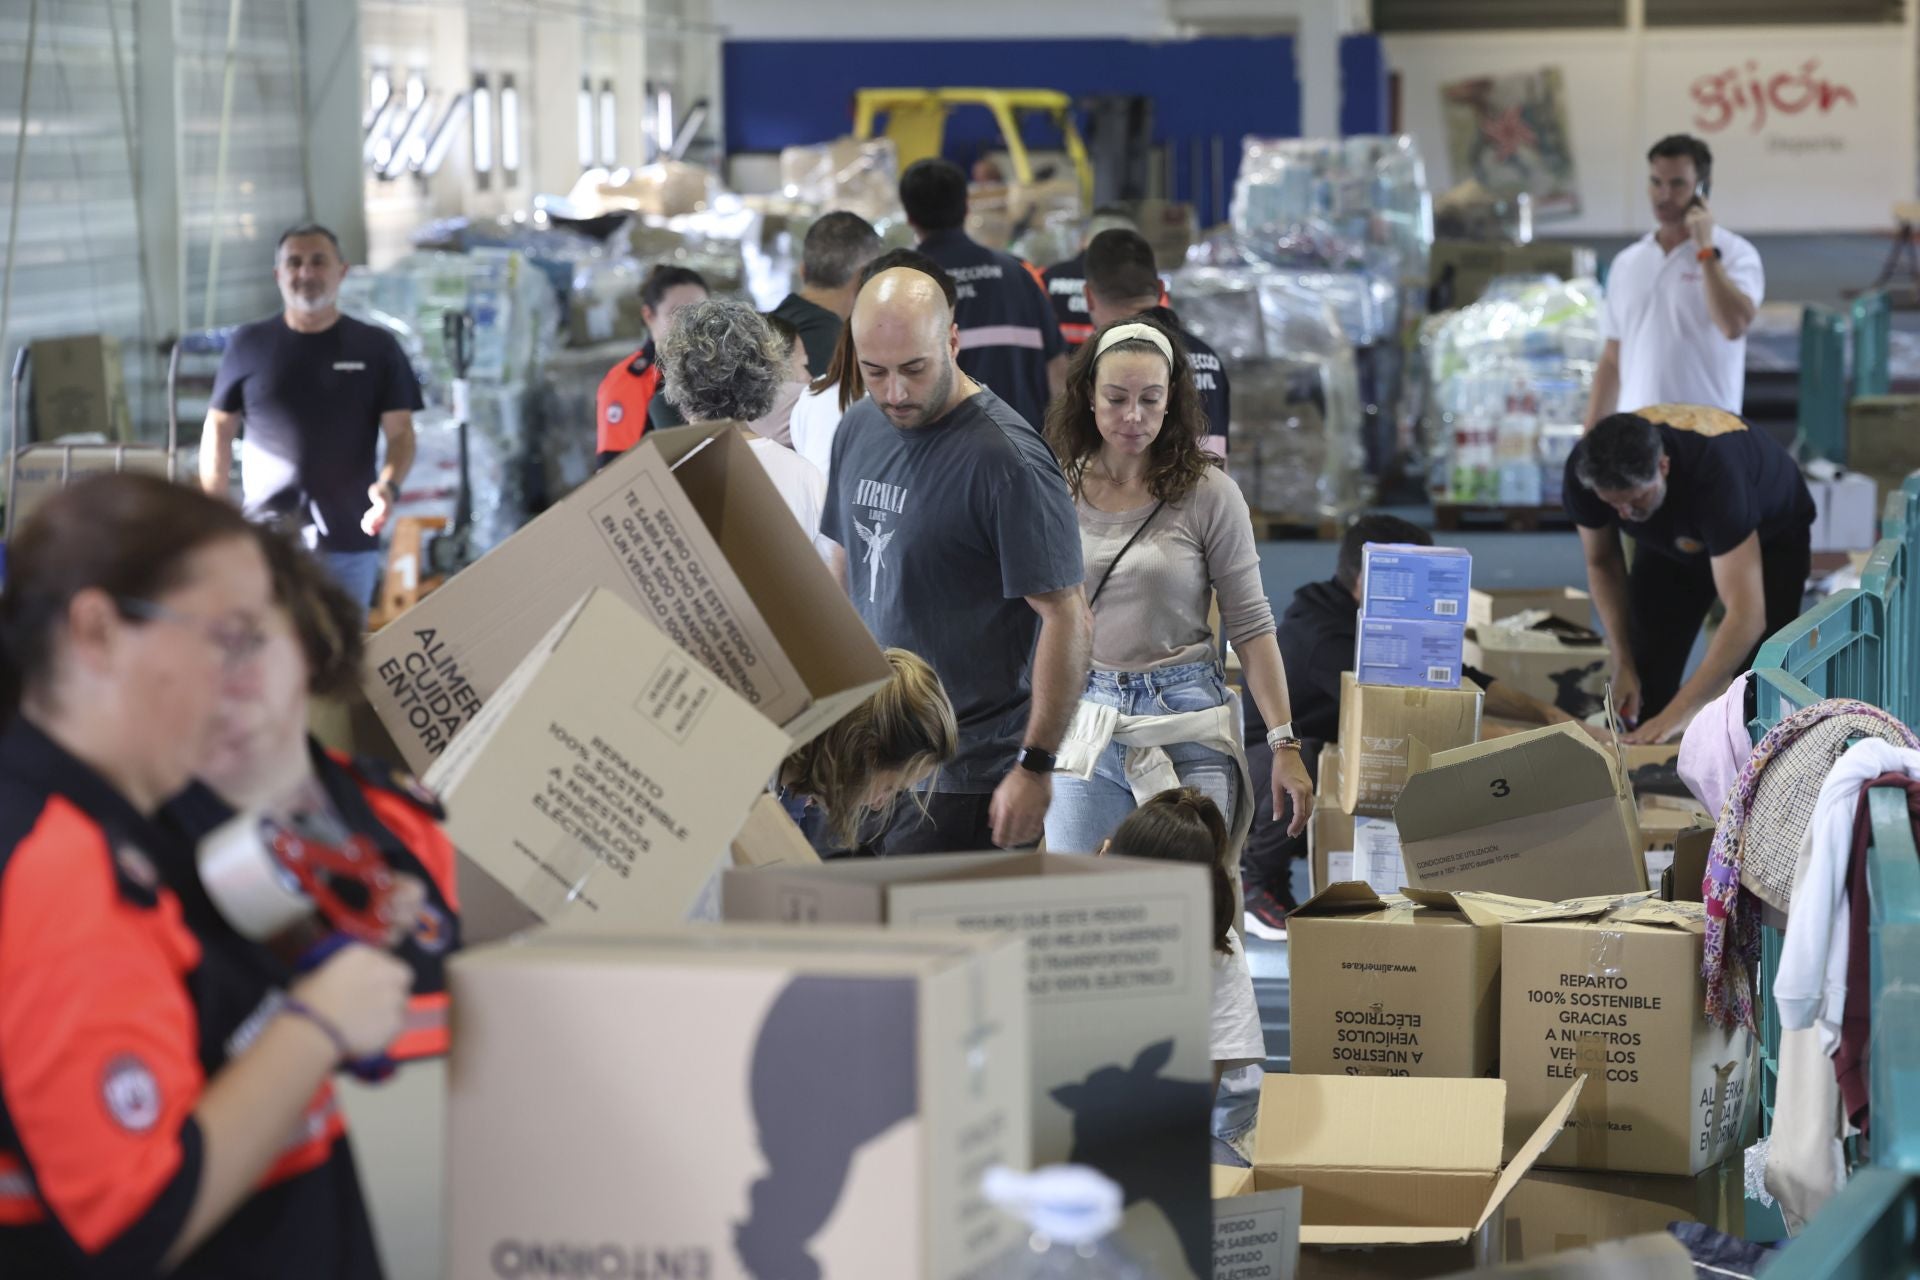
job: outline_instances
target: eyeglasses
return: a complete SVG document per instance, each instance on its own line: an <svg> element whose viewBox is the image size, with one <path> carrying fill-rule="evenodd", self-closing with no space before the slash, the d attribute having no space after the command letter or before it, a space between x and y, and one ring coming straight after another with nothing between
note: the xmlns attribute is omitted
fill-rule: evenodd
<svg viewBox="0 0 1920 1280"><path fill-rule="evenodd" d="M147 621L168 622L197 630L221 651L224 663L228 670L236 669L260 653L267 642L267 636L256 626L243 622L208 619L144 599L120 597L115 601L122 614Z"/></svg>

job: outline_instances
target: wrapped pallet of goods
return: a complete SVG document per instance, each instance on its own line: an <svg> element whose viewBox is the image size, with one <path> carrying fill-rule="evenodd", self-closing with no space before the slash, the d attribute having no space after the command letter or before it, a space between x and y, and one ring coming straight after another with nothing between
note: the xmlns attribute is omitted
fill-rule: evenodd
<svg viewBox="0 0 1920 1280"><path fill-rule="evenodd" d="M1596 281L1584 280L1496 284L1482 301L1427 321L1422 336L1422 357L1428 384L1425 427L1432 465L1431 487L1437 501L1467 506L1550 507L1560 504L1565 463L1579 437L1595 365L1601 352L1600 291Z"/></svg>
<svg viewBox="0 0 1920 1280"><path fill-rule="evenodd" d="M1363 416L1362 436L1370 473L1381 474L1411 440L1403 407L1405 352L1424 312L1433 230L1432 202L1421 155L1410 137L1369 135L1337 139L1246 139L1231 207L1232 246L1246 260L1297 274L1296 286L1330 301L1355 352L1356 374Z"/></svg>
<svg viewBox="0 0 1920 1280"><path fill-rule="evenodd" d="M1368 499L1360 434L1361 409L1352 346L1326 301L1299 287L1293 278L1266 267L1246 265L1234 267L1194 266L1173 274L1169 293L1185 325L1220 355L1233 391L1233 419L1229 433L1229 470L1253 509L1273 522L1311 524L1358 510Z"/></svg>

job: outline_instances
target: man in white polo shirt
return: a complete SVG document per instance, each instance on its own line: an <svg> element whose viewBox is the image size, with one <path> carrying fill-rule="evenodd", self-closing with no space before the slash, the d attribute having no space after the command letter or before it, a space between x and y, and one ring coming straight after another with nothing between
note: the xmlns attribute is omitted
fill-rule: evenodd
<svg viewBox="0 0 1920 1280"><path fill-rule="evenodd" d="M1712 156L1707 144L1688 135L1672 135L1657 142L1649 151L1651 201L1657 229L1617 254L1608 276L1603 314L1604 353L1596 368L1585 427L1618 411L1632 412L1649 405L1678 403L1706 405L1739 415L1743 406L1746 335L1764 295L1764 273L1759 255L1751 242L1716 225L1705 202L1710 187Z"/></svg>

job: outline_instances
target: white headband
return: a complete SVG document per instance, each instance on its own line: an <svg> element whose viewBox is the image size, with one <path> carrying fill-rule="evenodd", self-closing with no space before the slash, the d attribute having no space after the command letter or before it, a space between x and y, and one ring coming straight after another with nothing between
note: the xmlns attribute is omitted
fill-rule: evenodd
<svg viewBox="0 0 1920 1280"><path fill-rule="evenodd" d="M1101 336L1096 349L1096 360L1110 348L1119 342L1131 340L1144 340L1155 346L1167 360L1170 368L1174 361L1174 353L1171 343L1164 334L1152 326L1137 321L1113 326Z"/></svg>

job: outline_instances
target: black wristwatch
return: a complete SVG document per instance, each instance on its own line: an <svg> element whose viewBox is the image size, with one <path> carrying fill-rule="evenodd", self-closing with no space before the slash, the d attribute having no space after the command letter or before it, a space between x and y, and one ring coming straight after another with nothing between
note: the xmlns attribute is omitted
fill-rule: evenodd
<svg viewBox="0 0 1920 1280"><path fill-rule="evenodd" d="M1020 752L1017 762L1019 767L1032 773L1043 775L1049 775L1054 772L1057 762L1056 753L1034 746L1026 746Z"/></svg>

